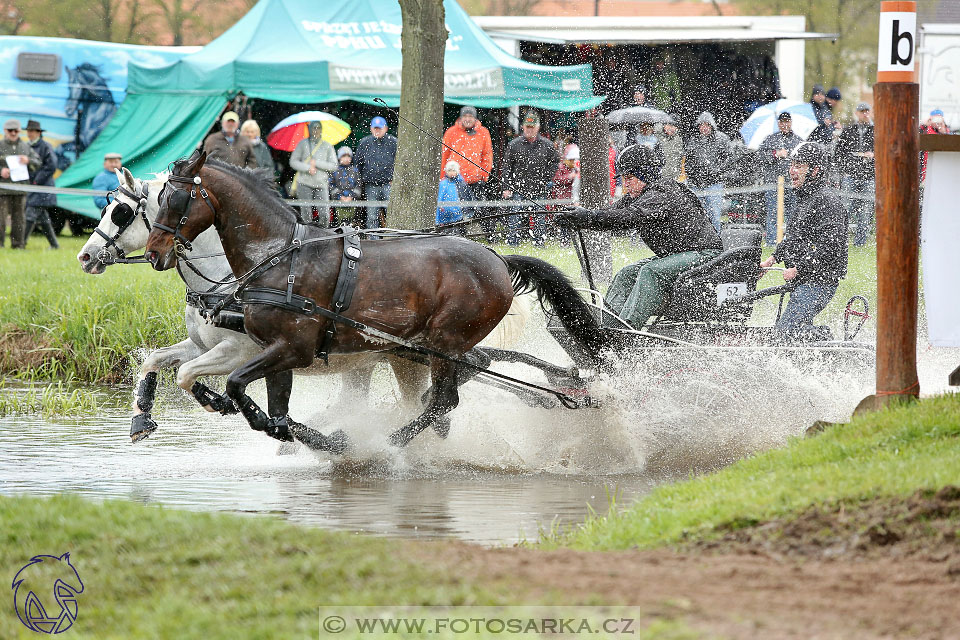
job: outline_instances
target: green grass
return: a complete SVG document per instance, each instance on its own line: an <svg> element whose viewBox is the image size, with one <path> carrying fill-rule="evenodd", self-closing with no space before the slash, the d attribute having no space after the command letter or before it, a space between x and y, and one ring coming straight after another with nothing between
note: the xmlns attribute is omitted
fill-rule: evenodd
<svg viewBox="0 0 960 640"><path fill-rule="evenodd" d="M588 601L590 594L553 593L529 596L524 585L510 582L510 576L480 583L468 581L453 561L464 551L452 548L443 561L445 542L432 545L298 527L274 518L194 513L117 501L94 503L75 496L63 495L47 499L24 497L0 497L0 572L9 579L35 555L61 555L67 551L84 584L77 621L68 632L70 638L121 639L236 639L317 638L320 608L373 605L478 605L511 607L526 604L566 604ZM682 622L655 618L647 629L636 629L638 638L697 638ZM15 614L12 595L0 611L0 638L32 638L36 635L22 626Z"/></svg>
<svg viewBox="0 0 960 640"><path fill-rule="evenodd" d="M952 394L892 407L876 413L855 417L849 425L839 425L814 438L793 440L786 447L756 455L712 474L661 487L628 508L615 510L603 517L592 517L575 529L549 533L541 540L544 547L568 546L580 549L601 550L653 547L716 535L719 527L727 530L793 514L820 503L856 502L864 499L907 496L919 489L937 489L947 484L960 485L960 467L957 463L957 452L960 441L960 394Z"/></svg>
<svg viewBox="0 0 960 640"><path fill-rule="evenodd" d="M0 380L0 417L12 414L40 414L44 416L52 416L85 414L89 415L98 413L100 409L99 403L93 394L85 393L76 388L72 390L65 389L61 382L43 386L40 390L32 388L12 390L8 389L5 380Z"/></svg>
<svg viewBox="0 0 960 640"><path fill-rule="evenodd" d="M48 250L43 239L33 238L25 251L0 250L0 340L4 346L3 373L30 379L93 381L118 381L129 368L130 357L137 348L163 346L186 338L183 320L183 285L174 273L156 273L147 265L120 265L111 267L101 276L83 274L75 257L86 239L63 236L60 251Z"/></svg>

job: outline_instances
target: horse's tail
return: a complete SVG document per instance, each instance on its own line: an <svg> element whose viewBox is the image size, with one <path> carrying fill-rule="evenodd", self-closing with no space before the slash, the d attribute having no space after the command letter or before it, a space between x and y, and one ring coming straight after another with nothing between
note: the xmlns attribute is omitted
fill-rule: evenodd
<svg viewBox="0 0 960 640"><path fill-rule="evenodd" d="M513 281L514 291L518 293L536 292L541 302L547 301L553 308L563 326L577 342L595 357L598 357L606 342L598 324L589 307L564 274L554 266L538 258L516 255L507 255L503 257L510 271Z"/></svg>
<svg viewBox="0 0 960 640"><path fill-rule="evenodd" d="M512 301L510 308L507 313L497 326L481 341L480 346L502 349L510 349L519 341L531 314L531 301L529 295L515 295Z"/></svg>

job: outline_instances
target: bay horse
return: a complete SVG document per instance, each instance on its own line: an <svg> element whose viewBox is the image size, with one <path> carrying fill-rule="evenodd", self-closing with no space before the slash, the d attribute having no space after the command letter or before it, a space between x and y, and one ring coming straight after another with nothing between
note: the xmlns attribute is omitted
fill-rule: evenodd
<svg viewBox="0 0 960 640"><path fill-rule="evenodd" d="M459 402L458 386L487 366L491 359L474 347L502 320L516 294L532 290L551 305L567 331L587 351L598 356L604 341L588 306L561 272L545 261L526 256L502 255L467 239L442 235L418 234L393 237L387 232L362 244L362 251L348 252L348 239L360 235L356 230L328 230L302 224L276 191L265 187L254 172L196 154L176 162L159 198L159 211L147 242L145 256L157 271L172 269L197 236L212 226L216 228L229 264L240 281L237 296L244 304L244 323L249 336L264 349L228 376L226 393L253 427L281 440L298 439L312 448L342 453L346 436L327 437L288 418L268 428L265 415L245 393L246 386L258 379L312 364L320 349L333 354L399 350L394 339L428 350L432 382L422 414L390 435L392 445L403 446L424 429L437 426ZM357 271L352 298L334 327L329 317L338 285L346 264ZM365 333L356 326L373 328Z"/></svg>

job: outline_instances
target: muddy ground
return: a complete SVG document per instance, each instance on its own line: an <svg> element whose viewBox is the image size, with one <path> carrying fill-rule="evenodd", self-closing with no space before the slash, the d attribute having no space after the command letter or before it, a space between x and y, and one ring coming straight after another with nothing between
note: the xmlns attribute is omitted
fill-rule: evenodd
<svg viewBox="0 0 960 640"><path fill-rule="evenodd" d="M708 638L821 639L897 638L923 639L960 638L960 487L947 487L936 493L918 493L905 500L883 500L810 509L796 518L758 523L738 523L734 530L721 531L718 539L685 544L672 550L609 552L541 551L524 548L481 550L467 544L439 545L434 550L446 565L454 566L468 580L515 581L521 594L573 604L621 603L636 606L636 614L650 624L661 618L682 621Z"/></svg>

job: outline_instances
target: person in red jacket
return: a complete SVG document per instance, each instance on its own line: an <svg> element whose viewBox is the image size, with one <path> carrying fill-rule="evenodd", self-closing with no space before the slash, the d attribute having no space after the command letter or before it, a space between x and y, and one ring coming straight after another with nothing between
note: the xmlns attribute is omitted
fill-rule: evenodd
<svg viewBox="0 0 960 640"><path fill-rule="evenodd" d="M444 146L441 158L440 166L445 168L450 160L456 161L460 166L460 174L466 184L471 190L477 200L489 200L488 181L493 163L493 157L491 137L487 128L483 126L477 118L477 109L466 104L461 108L458 120L447 129L443 137ZM484 233L492 233L495 227L495 221L482 221ZM478 217L486 215L486 210L478 209L474 213Z"/></svg>

